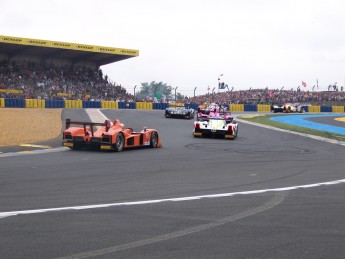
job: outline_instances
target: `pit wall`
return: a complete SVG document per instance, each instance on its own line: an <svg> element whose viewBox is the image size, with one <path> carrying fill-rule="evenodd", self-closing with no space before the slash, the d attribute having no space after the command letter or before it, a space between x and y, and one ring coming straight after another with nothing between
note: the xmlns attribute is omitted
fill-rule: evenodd
<svg viewBox="0 0 345 259"><path fill-rule="evenodd" d="M33 99L11 98L0 98L0 108L91 108L114 109L126 109L149 110L164 110L168 107L168 103L137 102L124 102L102 101L93 101L71 100L47 100ZM271 112L271 108L270 105L254 104L231 104L229 105L225 105L228 110L232 112ZM312 112L316 113L323 112L327 112L344 113L344 106L303 106L305 112ZM189 108L197 109L199 105L197 104L184 104L184 107ZM178 104L177 106L183 106L183 104Z"/></svg>

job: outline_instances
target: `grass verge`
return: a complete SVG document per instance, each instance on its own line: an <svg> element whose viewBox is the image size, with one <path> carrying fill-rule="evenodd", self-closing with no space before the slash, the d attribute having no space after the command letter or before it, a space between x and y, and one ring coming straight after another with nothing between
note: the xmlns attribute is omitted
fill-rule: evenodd
<svg viewBox="0 0 345 259"><path fill-rule="evenodd" d="M295 132L318 136L322 137L336 140L341 141L345 141L345 137L326 131L322 131L293 125L282 123L275 121L271 120L270 118L274 116L285 116L283 115L279 115L257 114L253 114L249 115L246 115L238 116L239 119L245 120L251 122L265 125ZM296 114L295 116L300 116Z"/></svg>

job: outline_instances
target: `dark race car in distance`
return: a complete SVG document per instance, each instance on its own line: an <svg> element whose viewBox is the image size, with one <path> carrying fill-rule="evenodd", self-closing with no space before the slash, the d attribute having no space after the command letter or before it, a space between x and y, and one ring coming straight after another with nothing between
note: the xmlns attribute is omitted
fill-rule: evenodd
<svg viewBox="0 0 345 259"><path fill-rule="evenodd" d="M194 109L190 108L180 107L167 107L165 111L165 117L167 118L171 118L188 119L193 119L195 115L195 113Z"/></svg>

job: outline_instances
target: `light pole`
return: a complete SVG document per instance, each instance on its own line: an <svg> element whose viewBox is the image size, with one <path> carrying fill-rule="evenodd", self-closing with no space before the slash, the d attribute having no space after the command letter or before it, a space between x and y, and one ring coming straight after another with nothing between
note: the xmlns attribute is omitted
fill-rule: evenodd
<svg viewBox="0 0 345 259"><path fill-rule="evenodd" d="M135 90L137 85L135 85L134 88L134 100L135 98Z"/></svg>
<svg viewBox="0 0 345 259"><path fill-rule="evenodd" d="M197 88L196 86L194 89L194 99L195 97L195 92Z"/></svg>
<svg viewBox="0 0 345 259"><path fill-rule="evenodd" d="M175 89L175 103L176 101L176 91L178 87L178 85Z"/></svg>

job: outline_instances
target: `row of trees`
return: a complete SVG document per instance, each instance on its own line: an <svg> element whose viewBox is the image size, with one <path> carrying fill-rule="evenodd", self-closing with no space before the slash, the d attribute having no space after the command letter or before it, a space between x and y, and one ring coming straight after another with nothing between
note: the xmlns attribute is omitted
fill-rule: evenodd
<svg viewBox="0 0 345 259"><path fill-rule="evenodd" d="M135 93L135 98L140 99L152 98L156 98L158 100L165 100L170 99L177 100L181 100L185 97L184 96L177 92L177 87L175 88L162 82L157 82L153 81L149 83L147 82L141 83L141 87L138 93L136 95Z"/></svg>

